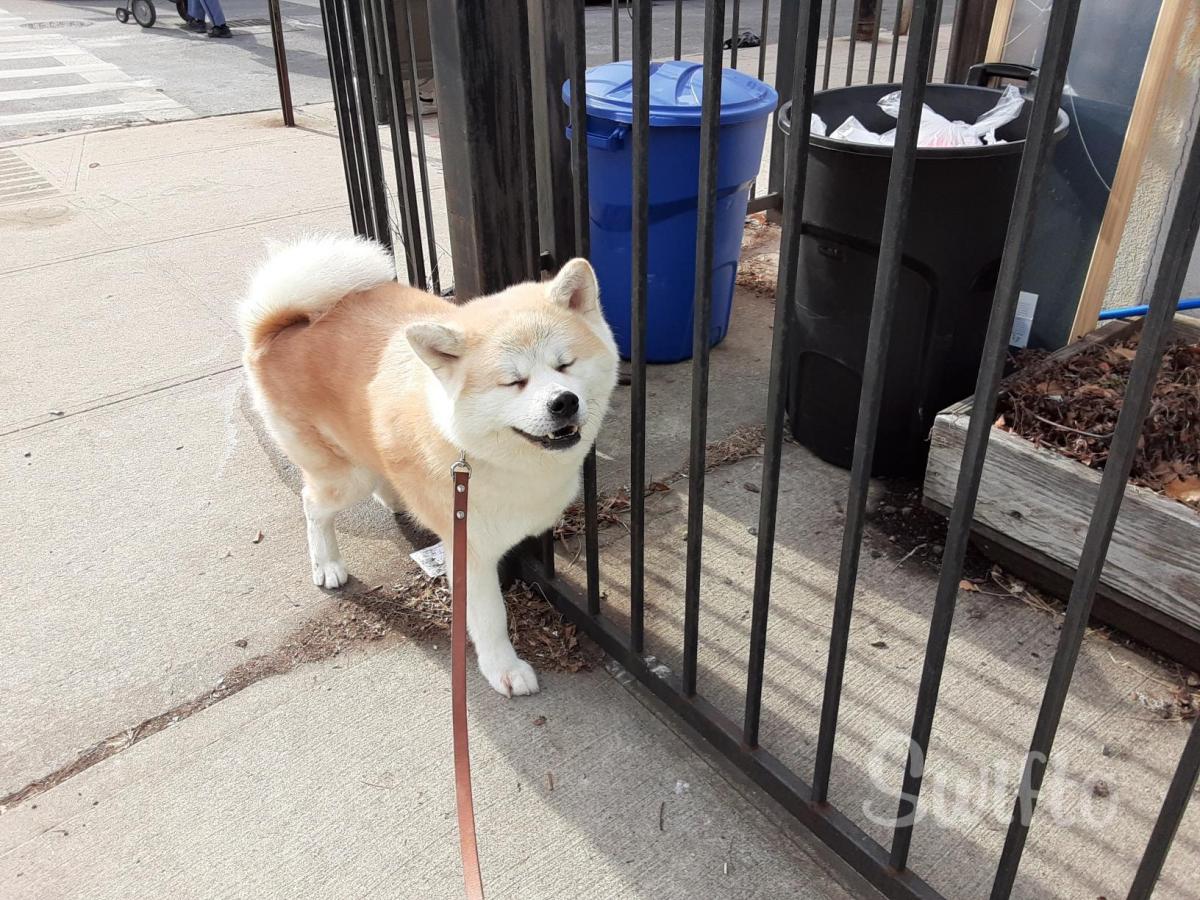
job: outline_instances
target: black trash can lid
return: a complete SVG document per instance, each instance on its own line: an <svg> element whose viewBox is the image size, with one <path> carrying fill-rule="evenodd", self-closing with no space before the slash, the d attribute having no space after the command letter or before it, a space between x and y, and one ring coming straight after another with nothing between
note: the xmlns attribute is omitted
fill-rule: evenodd
<svg viewBox="0 0 1200 900"><path fill-rule="evenodd" d="M837 88L814 93L812 112L820 116L831 132L853 115L869 130L883 133L895 127L896 121L878 108L878 100L887 94L900 89L900 84L874 84ZM926 87L925 104L947 119L974 122L997 103L1002 92L996 89L964 85L930 84ZM997 136L1006 142L968 147L917 147L917 158L966 158L1018 154L1023 151L1032 103L1027 99L1020 115L1013 121L997 129ZM840 152L871 156L891 157L892 146L853 143L813 134L810 138L811 145ZM792 103L788 102L779 110L779 129L790 135ZM1055 140L1062 139L1069 126L1069 116L1060 108L1054 134Z"/></svg>

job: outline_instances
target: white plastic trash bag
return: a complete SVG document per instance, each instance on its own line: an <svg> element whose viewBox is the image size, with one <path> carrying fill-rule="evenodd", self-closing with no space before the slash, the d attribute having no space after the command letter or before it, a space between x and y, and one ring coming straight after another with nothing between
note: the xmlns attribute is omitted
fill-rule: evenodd
<svg viewBox="0 0 1200 900"><path fill-rule="evenodd" d="M995 130L1015 120L1020 114L1023 108L1024 100L1018 88L1013 85L1007 85L1003 92L1001 98L993 108L979 117L972 129L987 144L1007 143L1006 141L996 138Z"/></svg>
<svg viewBox="0 0 1200 900"><path fill-rule="evenodd" d="M1010 84L1003 92L1000 99L994 107L980 116L974 124L948 120L936 112L927 105L923 105L917 147L973 147L982 144L1005 143L994 134L997 129L1017 118L1021 111L1024 101L1018 89ZM897 91L886 95L878 101L879 108L892 118L898 118L901 92ZM887 143L894 143L894 131L888 133L891 139Z"/></svg>
<svg viewBox="0 0 1200 900"><path fill-rule="evenodd" d="M810 120L810 131L811 135L820 136L824 137L827 133L827 125L819 115L812 113Z"/></svg>
<svg viewBox="0 0 1200 900"><path fill-rule="evenodd" d="M830 139L841 141L861 144L876 145L891 145L893 141L885 136L871 131L861 124L856 117L850 116L836 129L829 135Z"/></svg>

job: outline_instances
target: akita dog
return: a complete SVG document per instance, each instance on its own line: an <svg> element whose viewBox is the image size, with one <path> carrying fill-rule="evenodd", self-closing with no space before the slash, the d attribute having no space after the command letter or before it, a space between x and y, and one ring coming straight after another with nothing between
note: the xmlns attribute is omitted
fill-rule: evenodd
<svg viewBox="0 0 1200 900"><path fill-rule="evenodd" d="M481 670L494 689L508 696L536 693L538 677L511 647L497 569L501 557L520 540L551 528L580 490L582 461L598 435L617 377L618 355L612 334L602 315L597 280L587 260L573 259L549 282L523 284L459 305L394 281L393 261L381 246L358 238L326 237L303 240L275 251L255 276L238 318L245 343L244 359L254 400L273 438L303 474L303 502L314 583L336 589L348 580L333 527L336 513L371 495L390 509L404 511L451 546L453 517L450 467L463 451L472 469L468 539L468 627Z"/></svg>

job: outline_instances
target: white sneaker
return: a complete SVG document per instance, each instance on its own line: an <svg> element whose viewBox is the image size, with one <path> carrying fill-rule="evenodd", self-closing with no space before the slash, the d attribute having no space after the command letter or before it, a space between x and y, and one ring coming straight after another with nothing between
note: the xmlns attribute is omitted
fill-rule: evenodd
<svg viewBox="0 0 1200 900"><path fill-rule="evenodd" d="M437 111L436 95L436 91L433 77L429 77L418 82L417 93L419 110L422 117L427 116L436 115Z"/></svg>

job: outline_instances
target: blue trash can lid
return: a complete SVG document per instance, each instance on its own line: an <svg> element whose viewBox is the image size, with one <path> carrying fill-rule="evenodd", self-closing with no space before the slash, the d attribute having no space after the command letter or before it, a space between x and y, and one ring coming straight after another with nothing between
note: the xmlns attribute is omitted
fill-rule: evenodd
<svg viewBox="0 0 1200 900"><path fill-rule="evenodd" d="M660 63L651 63L649 81L650 126L700 126L702 111L703 66L699 63L673 60ZM586 74L587 95L586 106L588 114L623 123L632 123L632 62L617 61L589 69ZM722 69L720 123L731 124L760 118L774 111L778 100L777 93L768 84L735 70ZM570 81L562 89L564 102L570 103Z"/></svg>

